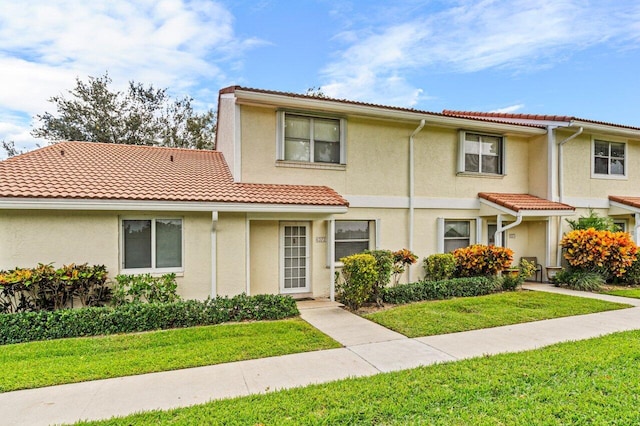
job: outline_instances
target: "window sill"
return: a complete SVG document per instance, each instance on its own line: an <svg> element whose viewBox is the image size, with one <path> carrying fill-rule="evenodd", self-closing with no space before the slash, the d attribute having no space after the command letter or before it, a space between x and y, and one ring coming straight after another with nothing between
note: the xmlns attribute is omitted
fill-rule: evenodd
<svg viewBox="0 0 640 426"><path fill-rule="evenodd" d="M134 268L135 269L121 269L119 274L126 275L136 275L149 274L155 277L159 277L165 274L174 273L178 277L184 277L184 269L180 269L178 270L174 268L166 269L156 269L142 268L138 269Z"/></svg>
<svg viewBox="0 0 640 426"><path fill-rule="evenodd" d="M628 180L628 177L625 175L616 175L598 174L592 173L591 177L592 179L613 180Z"/></svg>
<svg viewBox="0 0 640 426"><path fill-rule="evenodd" d="M463 172L459 172L455 174L457 175L456 176L464 177L485 178L496 179L500 179L504 178L507 174L491 174L483 173Z"/></svg>
<svg viewBox="0 0 640 426"><path fill-rule="evenodd" d="M346 165L344 164L322 163L302 162L296 161L276 160L276 167L295 168L314 169L343 171L346 170Z"/></svg>

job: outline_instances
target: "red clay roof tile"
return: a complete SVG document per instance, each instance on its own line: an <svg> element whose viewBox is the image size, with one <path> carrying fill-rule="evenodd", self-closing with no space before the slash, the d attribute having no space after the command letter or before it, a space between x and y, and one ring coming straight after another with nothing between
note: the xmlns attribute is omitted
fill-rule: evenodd
<svg viewBox="0 0 640 426"><path fill-rule="evenodd" d="M442 114L449 116L457 117L472 118L485 119L492 121L496 119L513 119L539 121L559 121L564 122L577 121L629 129L636 130L640 130L640 128L638 127L599 121L580 118L572 116L547 115L535 114L498 113L494 112L457 111L450 110L443 110Z"/></svg>
<svg viewBox="0 0 640 426"><path fill-rule="evenodd" d="M640 197L626 196L617 196L611 195L607 198L611 201L617 202L625 205L637 208L640 208Z"/></svg>
<svg viewBox="0 0 640 426"><path fill-rule="evenodd" d="M325 186L293 185L274 185L235 183L222 154L216 151L82 142L62 142L30 152L0 162L0 197L25 198L53 198L217 202L339 206L347 206L348 202L332 189Z"/></svg>
<svg viewBox="0 0 640 426"><path fill-rule="evenodd" d="M574 211L575 208L566 204L555 202L531 195L527 194L501 193L480 192L478 195L479 197L497 204L516 212L525 210L563 210Z"/></svg>

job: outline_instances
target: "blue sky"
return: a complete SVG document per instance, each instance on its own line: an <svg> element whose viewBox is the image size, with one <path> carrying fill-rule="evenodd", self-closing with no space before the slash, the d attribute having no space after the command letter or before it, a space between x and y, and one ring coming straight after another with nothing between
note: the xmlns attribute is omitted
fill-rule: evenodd
<svg viewBox="0 0 640 426"><path fill-rule="evenodd" d="M304 93L309 87L320 87L328 96L439 112L444 109L568 115L640 127L640 2L629 0L606 1L550 0L453 0L449 1L389 0L255 0L220 1L202 0L95 0L26 0L14 2L3 1L0 17L0 140L13 140L20 149L31 149L45 143L29 136L35 115L55 111L47 99L75 86L75 77L102 76L107 70L117 88L124 88L129 80L169 88L172 96L192 95L198 108L215 108L219 88L234 84L257 88Z"/></svg>

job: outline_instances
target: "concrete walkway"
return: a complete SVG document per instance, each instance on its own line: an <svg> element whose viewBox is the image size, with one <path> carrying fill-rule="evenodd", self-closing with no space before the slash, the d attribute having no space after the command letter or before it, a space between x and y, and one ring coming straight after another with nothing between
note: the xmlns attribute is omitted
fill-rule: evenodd
<svg viewBox="0 0 640 426"><path fill-rule="evenodd" d="M4 393L0 394L0 425L42 425L74 422L81 419L101 419L154 409L166 409L202 403L215 399L242 396L317 383L323 383L349 377L366 376L445 361L451 361L485 355L533 349L563 341L584 339L620 331L640 329L640 300L564 290L545 284L526 284L524 288L588 297L633 304L635 308L443 335L410 339L343 310L338 303L303 302L299 304L302 318L343 344L344 348L289 355L203 367Z"/></svg>

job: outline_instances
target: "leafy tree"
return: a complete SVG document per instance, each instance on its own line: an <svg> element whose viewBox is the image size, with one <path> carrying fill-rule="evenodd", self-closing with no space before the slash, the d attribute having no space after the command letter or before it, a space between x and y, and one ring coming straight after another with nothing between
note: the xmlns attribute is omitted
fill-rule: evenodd
<svg viewBox="0 0 640 426"><path fill-rule="evenodd" d="M213 149L216 126L216 116L212 109L200 114L194 112L192 106L192 98L170 99L166 89L158 89L130 81L128 88L125 92L111 90L109 86L113 82L106 72L103 77L89 77L87 83L76 77L76 87L68 92L68 98L64 95L54 96L48 100L55 105L57 111L55 115L48 112L36 116L42 126L33 129L31 133L34 137L41 137L51 141L68 140L141 145L152 145L204 149Z"/></svg>
<svg viewBox="0 0 640 426"><path fill-rule="evenodd" d="M308 88L306 92L305 93L306 96L309 96L321 98L325 98L329 97L323 91L321 86L317 86L317 87L313 86L313 87Z"/></svg>
<svg viewBox="0 0 640 426"><path fill-rule="evenodd" d="M5 151L5 153L8 157L12 157L23 153L23 151L17 149L14 141L8 141L2 140L0 143L0 148Z"/></svg>

